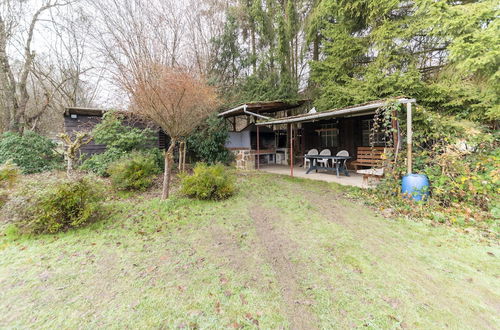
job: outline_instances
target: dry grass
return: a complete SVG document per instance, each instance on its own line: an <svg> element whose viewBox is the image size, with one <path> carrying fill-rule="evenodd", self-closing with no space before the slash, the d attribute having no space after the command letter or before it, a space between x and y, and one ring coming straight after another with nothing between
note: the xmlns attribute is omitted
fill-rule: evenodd
<svg viewBox="0 0 500 330"><path fill-rule="evenodd" d="M239 177L240 191L237 196L223 202L200 202L177 197L165 202L156 199L159 190L114 199L107 202L116 211L108 220L77 231L35 238L19 237L10 231L0 241L0 309L0 327L73 328L77 327L136 328L166 327L203 328L239 327L256 328L337 328L358 327L381 328L498 328L500 311L499 262L500 248L496 245L478 242L467 235L419 223L380 218L366 207L344 198L341 187L330 184L263 174L246 174Z"/></svg>

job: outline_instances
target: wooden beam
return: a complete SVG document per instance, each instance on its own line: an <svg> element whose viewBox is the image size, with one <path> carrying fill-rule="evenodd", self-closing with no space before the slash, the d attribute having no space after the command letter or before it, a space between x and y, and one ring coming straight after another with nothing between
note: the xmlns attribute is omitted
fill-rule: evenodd
<svg viewBox="0 0 500 330"><path fill-rule="evenodd" d="M290 141L290 174L292 178L293 176L294 165L293 154L293 125L294 124L290 125L290 131L289 129L290 135L289 134Z"/></svg>
<svg viewBox="0 0 500 330"><path fill-rule="evenodd" d="M257 168L259 171L260 167L260 141L259 126L256 126L257 146L257 156L256 154L257 160Z"/></svg>
<svg viewBox="0 0 500 330"><path fill-rule="evenodd" d="M411 174L412 172L412 106L410 101L406 106L407 106L407 174Z"/></svg>

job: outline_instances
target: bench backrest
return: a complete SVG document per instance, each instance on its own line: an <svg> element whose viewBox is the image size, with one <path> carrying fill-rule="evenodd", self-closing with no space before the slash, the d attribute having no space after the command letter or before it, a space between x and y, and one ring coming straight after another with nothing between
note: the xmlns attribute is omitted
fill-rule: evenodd
<svg viewBox="0 0 500 330"><path fill-rule="evenodd" d="M356 164L360 165L373 166L382 166L384 161L383 154L389 149L385 147L357 147L357 155Z"/></svg>

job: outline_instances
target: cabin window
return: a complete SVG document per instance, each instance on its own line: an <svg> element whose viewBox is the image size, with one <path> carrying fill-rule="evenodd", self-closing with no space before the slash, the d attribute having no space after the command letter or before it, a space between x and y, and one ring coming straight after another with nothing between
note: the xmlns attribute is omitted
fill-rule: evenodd
<svg viewBox="0 0 500 330"><path fill-rule="evenodd" d="M374 122L373 119L362 120L362 140L363 146L371 146L370 143L370 134L372 130ZM385 146L386 142L386 137L383 131L381 129L380 131L374 133L374 146Z"/></svg>
<svg viewBox="0 0 500 330"><path fill-rule="evenodd" d="M339 143L338 133L338 129L335 124L323 124L319 130L320 139L321 143L321 147L324 148L338 147Z"/></svg>

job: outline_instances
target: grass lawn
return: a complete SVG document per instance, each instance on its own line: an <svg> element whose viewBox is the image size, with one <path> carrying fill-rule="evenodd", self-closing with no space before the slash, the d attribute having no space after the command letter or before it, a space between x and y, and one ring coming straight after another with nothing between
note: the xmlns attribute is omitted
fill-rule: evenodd
<svg viewBox="0 0 500 330"><path fill-rule="evenodd" d="M248 173L239 176L239 193L231 199L220 202L202 202L175 197L165 202L152 198L151 192L107 202L115 210L108 220L77 231L31 238L2 235L0 243L0 328L7 328L218 328L229 327L260 328L345 328L358 327L381 328L450 328L459 329L500 328L500 249L497 245L478 242L473 238L444 227L434 227L421 223L383 218L361 204L344 198L341 186L266 174Z"/></svg>

